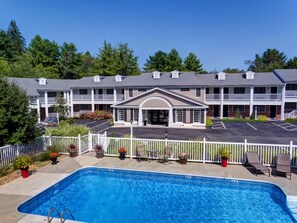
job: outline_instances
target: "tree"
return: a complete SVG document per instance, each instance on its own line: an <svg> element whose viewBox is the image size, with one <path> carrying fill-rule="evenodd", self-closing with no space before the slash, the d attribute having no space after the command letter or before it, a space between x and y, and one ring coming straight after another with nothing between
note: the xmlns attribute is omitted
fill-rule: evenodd
<svg viewBox="0 0 297 223"><path fill-rule="evenodd" d="M9 40L7 34L4 30L0 30L0 57L7 59L8 59L8 52L7 52Z"/></svg>
<svg viewBox="0 0 297 223"><path fill-rule="evenodd" d="M284 53L279 51L275 49L267 49L262 55L262 57L260 57L257 53L255 56L255 60L253 61L246 61L246 65L247 63L249 66L248 70L251 70L255 72L267 72L271 71L275 69L281 69L286 67L286 59L287 59Z"/></svg>
<svg viewBox="0 0 297 223"><path fill-rule="evenodd" d="M7 33L8 42L7 47L7 56L10 61L16 61L18 57L22 55L25 51L25 40L16 24L17 23L13 20L12 20L8 28Z"/></svg>
<svg viewBox="0 0 297 223"><path fill-rule="evenodd" d="M97 61L97 59L96 59L91 55L89 51L88 51L83 55L82 56L82 62L79 75L80 77L89 76L93 76L97 74L98 74L98 72L95 67L95 65Z"/></svg>
<svg viewBox="0 0 297 223"><path fill-rule="evenodd" d="M287 68L290 69L297 69L297 57L295 57L291 59L287 62Z"/></svg>
<svg viewBox="0 0 297 223"><path fill-rule="evenodd" d="M34 140L37 135L37 131L35 125L37 121L37 117L36 113L29 108L29 98L26 94L26 92L15 83L8 82L8 80L1 78L0 81L0 146L7 144L28 143L33 140Z"/></svg>
<svg viewBox="0 0 297 223"><path fill-rule="evenodd" d="M109 43L105 40L102 48L99 48L98 60L97 61L95 65L96 72L97 70L99 75L109 76L116 75L116 65L115 52L116 50L112 47L111 43Z"/></svg>
<svg viewBox="0 0 297 223"><path fill-rule="evenodd" d="M11 69L9 63L4 59L0 57L0 78L3 77L8 77L11 73Z"/></svg>
<svg viewBox="0 0 297 223"><path fill-rule="evenodd" d="M118 74L126 76L129 75L136 75L140 74L140 70L137 62L138 58L139 57L134 56L134 52L133 50L129 48L127 43L120 43L116 49L115 52L115 74Z"/></svg>
<svg viewBox="0 0 297 223"><path fill-rule="evenodd" d="M223 72L228 73L244 73L244 70L237 68L227 68L223 70Z"/></svg>
<svg viewBox="0 0 297 223"><path fill-rule="evenodd" d="M65 79L75 79L79 77L79 70L82 63L82 55L79 53L77 53L77 49L75 45L76 44L70 43L69 44L64 42L61 48L61 55L59 63L60 78Z"/></svg>
<svg viewBox="0 0 297 223"><path fill-rule="evenodd" d="M180 70L178 71L182 70L182 59L179 55L178 51L175 49L171 49L170 53L168 53L166 60L166 71L167 71Z"/></svg>
<svg viewBox="0 0 297 223"><path fill-rule="evenodd" d="M57 96L56 99L56 104L52 105L53 110L59 114L60 119L65 119L69 114L70 107L68 106L67 105L66 101L63 97L59 96Z"/></svg>
<svg viewBox="0 0 297 223"><path fill-rule="evenodd" d="M43 39L38 35L36 35L32 40L27 49L30 61L33 67L36 68L37 72L40 71L46 74L47 75L43 77L49 78L52 77L58 77L58 69L59 51L59 47L57 43L53 41L54 42L52 42L47 39Z"/></svg>
<svg viewBox="0 0 297 223"><path fill-rule="evenodd" d="M145 65L144 70L147 72L158 71L163 72L161 71L166 71L166 63L167 53L163 52L164 51L158 50L153 56L149 56L149 59L147 59Z"/></svg>
<svg viewBox="0 0 297 223"><path fill-rule="evenodd" d="M13 62L10 63L10 70L11 72L9 76L12 77L16 77L27 78L36 77L36 73L31 64L27 54L23 54L22 56L19 56L17 61Z"/></svg>
<svg viewBox="0 0 297 223"><path fill-rule="evenodd" d="M195 71L197 73L204 73L204 70L202 68L202 63L201 65L200 61L195 54L191 52L185 59L184 62L184 70L187 71Z"/></svg>

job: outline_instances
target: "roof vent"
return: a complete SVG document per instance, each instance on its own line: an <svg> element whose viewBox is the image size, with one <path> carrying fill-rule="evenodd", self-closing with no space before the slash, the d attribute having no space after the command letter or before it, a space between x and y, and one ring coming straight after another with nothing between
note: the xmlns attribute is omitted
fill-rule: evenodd
<svg viewBox="0 0 297 223"><path fill-rule="evenodd" d="M246 79L254 79L254 75L255 73L251 71L248 71L244 74L246 75Z"/></svg>
<svg viewBox="0 0 297 223"><path fill-rule="evenodd" d="M122 80L122 76L120 75L116 75L115 78L115 82L121 82Z"/></svg>
<svg viewBox="0 0 297 223"><path fill-rule="evenodd" d="M161 73L162 72L156 71L155 71L151 74L153 74L153 78L156 79L160 79Z"/></svg>
<svg viewBox="0 0 297 223"><path fill-rule="evenodd" d="M46 85L46 79L44 78L40 78L38 79L39 85Z"/></svg>
<svg viewBox="0 0 297 223"><path fill-rule="evenodd" d="M226 75L227 74L223 72L219 72L218 75L218 80L225 80Z"/></svg>
<svg viewBox="0 0 297 223"><path fill-rule="evenodd" d="M172 78L176 79L179 78L179 71L175 70L171 72Z"/></svg>
<svg viewBox="0 0 297 223"><path fill-rule="evenodd" d="M96 75L92 78L94 78L94 82L100 82L100 76Z"/></svg>

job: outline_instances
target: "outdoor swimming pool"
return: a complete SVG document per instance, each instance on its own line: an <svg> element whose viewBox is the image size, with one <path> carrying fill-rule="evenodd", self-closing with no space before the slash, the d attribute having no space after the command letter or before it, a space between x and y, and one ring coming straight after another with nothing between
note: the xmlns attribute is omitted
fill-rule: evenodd
<svg viewBox="0 0 297 223"><path fill-rule="evenodd" d="M272 184L259 182L182 175L114 169L96 168L91 167L81 169L39 194L25 202L18 207L19 212L46 216L50 208L55 207L59 212L68 207L76 220L93 223L134 222L146 223L151 222L263 222L296 222L287 207L285 194L276 186ZM65 218L71 219L67 214Z"/></svg>

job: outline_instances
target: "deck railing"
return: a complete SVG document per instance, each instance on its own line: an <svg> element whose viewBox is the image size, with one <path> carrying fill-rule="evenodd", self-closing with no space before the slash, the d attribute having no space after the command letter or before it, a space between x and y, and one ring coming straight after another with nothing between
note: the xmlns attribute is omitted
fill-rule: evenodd
<svg viewBox="0 0 297 223"><path fill-rule="evenodd" d="M11 164L15 157L22 154L28 154L33 155L45 150L47 146L54 145L58 146L61 150L62 153L68 153L67 150L70 144L75 144L79 149L79 155L92 150L95 144L101 144L105 151L105 156L119 156L118 150L122 147L126 148L128 157L132 158L136 158L136 148L138 144L145 144L145 151L154 151L158 158L163 158L166 145L167 146L171 146L173 150L173 154L169 159L174 160L178 160L178 155L184 152L188 154L188 161L207 163L217 163L221 161L219 155L219 149L223 147L229 149L231 153L231 156L228 162L234 164L244 164L246 161L245 153L251 151L257 152L263 165L271 166L275 165L275 159L278 154L290 154L292 167L297 167L297 145L293 145L292 141L288 145L276 144L268 144L248 143L246 139L243 143L225 142L211 142L204 139L200 141L166 140L154 139L130 138L107 137L106 133L102 135L89 133L88 135L73 137L49 136L45 136L38 138L33 142L28 145L17 145L0 147L0 167L6 164Z"/></svg>

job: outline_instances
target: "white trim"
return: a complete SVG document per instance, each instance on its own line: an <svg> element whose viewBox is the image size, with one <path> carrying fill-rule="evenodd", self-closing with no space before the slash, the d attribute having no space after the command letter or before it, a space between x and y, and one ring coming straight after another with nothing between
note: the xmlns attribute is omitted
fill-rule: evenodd
<svg viewBox="0 0 297 223"><path fill-rule="evenodd" d="M155 97L151 97L144 100L139 106L139 108L142 108L147 110L149 108L143 108L143 105L147 102L153 100L160 100L164 102L168 105L169 108L167 109L172 108L172 106L166 99L159 97L153 96Z"/></svg>

